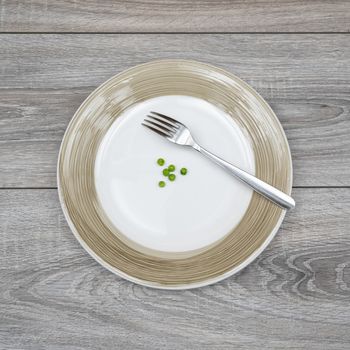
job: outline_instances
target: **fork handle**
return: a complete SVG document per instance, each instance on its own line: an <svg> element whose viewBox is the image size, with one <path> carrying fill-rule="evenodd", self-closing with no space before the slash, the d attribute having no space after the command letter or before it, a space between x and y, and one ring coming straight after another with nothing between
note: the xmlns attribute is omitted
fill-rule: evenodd
<svg viewBox="0 0 350 350"><path fill-rule="evenodd" d="M261 180L237 167L208 151L200 146L196 144L192 146L193 148L226 170L231 174L240 180L248 185L256 191L282 208L287 209L291 209L295 207L295 202L293 198L283 192Z"/></svg>

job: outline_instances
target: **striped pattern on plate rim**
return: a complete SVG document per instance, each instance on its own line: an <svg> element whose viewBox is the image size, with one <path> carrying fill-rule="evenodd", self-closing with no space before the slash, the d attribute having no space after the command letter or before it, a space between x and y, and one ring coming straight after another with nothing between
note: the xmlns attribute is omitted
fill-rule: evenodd
<svg viewBox="0 0 350 350"><path fill-rule="evenodd" d="M170 288L189 288L212 283L237 271L259 254L276 232L284 216L284 211L261 196L255 193L245 214L238 226L219 241L201 250L183 253L168 253L153 251L137 245L126 238L111 224L102 210L95 190L94 177L95 158L100 144L106 132L122 111L134 104L153 97L165 95L186 95L201 98L222 109L231 116L251 142L255 158L256 176L290 195L292 186L292 165L288 143L280 123L267 103L248 85L233 75L213 66L193 61L181 60L161 60L134 67L113 77L98 88L88 97L76 112L66 131L62 143L58 163L58 187L63 210L73 232L83 246L93 257L110 270L128 279L148 286Z"/></svg>

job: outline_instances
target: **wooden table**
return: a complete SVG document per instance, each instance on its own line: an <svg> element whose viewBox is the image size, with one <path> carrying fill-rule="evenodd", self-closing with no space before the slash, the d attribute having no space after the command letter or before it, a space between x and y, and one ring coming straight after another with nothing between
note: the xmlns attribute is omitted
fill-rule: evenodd
<svg viewBox="0 0 350 350"><path fill-rule="evenodd" d="M156 0L151 2L129 0L87 1L2 0L0 4L0 220L0 349L328 349L350 349L350 5L349 1L242 1ZM288 214L277 236L263 254L240 274L209 287L186 291L163 291L145 288L122 280L98 265L80 246L71 233L64 219L57 197L56 164L59 146L67 124L78 107L90 92L111 76L131 66L158 58L187 58L208 62L233 72L253 86L272 106L284 127L290 143L294 168L294 196L298 206Z"/></svg>

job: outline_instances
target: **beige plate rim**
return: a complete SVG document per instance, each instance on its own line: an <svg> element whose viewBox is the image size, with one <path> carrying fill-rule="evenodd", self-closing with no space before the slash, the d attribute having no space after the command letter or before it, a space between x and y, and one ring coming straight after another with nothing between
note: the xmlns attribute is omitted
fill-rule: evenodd
<svg viewBox="0 0 350 350"><path fill-rule="evenodd" d="M210 69L214 68L221 71L226 74L226 70L204 62L200 61L181 59L162 59L160 60L153 60L134 66L122 71L105 81L92 91L80 105L68 124L65 132L63 136L59 151L56 172L58 197L61 205L64 216L72 233L83 248L93 259L105 268L116 275L124 279L142 286L166 290L187 290L211 285L221 281L239 272L255 260L267 247L276 235L285 217L286 210L283 210L277 223L263 244L257 249L243 262L227 272L212 278L198 282L194 282L186 284L170 285L166 285L136 278L127 274L112 266L99 257L85 242L80 236L69 216L68 211L63 199L63 195L61 191L59 172L59 162L66 133L74 119L74 117L85 103L94 94L99 90L102 85L106 84L113 79L137 67L141 67L150 63L165 62L181 62L198 63L206 66ZM292 191L293 175L293 171L291 154L289 144L283 128L279 120L273 111L271 111L283 133L282 132L288 152L290 169L291 170L289 187ZM260 94L248 84L233 73L229 72L232 75L247 88L252 91L271 109L271 108Z"/></svg>

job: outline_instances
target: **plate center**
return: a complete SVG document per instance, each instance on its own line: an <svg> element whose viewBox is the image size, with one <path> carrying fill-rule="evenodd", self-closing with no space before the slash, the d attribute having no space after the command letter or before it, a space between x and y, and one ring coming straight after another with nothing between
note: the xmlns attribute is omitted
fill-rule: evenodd
<svg viewBox="0 0 350 350"><path fill-rule="evenodd" d="M184 252L199 249L214 243L232 231L242 218L248 207L253 191L244 185L199 153L189 148L173 144L145 128L140 124L150 111L156 111L173 117L188 126L199 144L222 158L251 173L255 173L254 156L250 144L237 124L223 111L204 100L195 97L174 95L153 98L134 105L122 113L107 132L99 148L95 164L95 183L97 194L103 210L117 230L129 239L145 247L165 252ZM170 182L162 173L163 168L171 164L175 165L176 181ZM184 177L178 172L183 166L189 171ZM166 163L162 168L157 163L157 158L163 158ZM158 181L164 181L167 185L162 189L158 185Z"/></svg>

